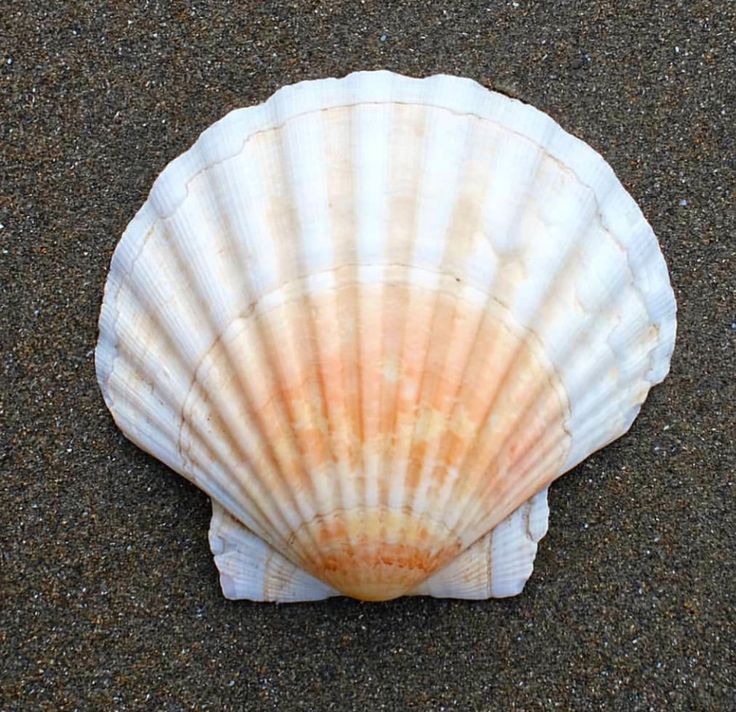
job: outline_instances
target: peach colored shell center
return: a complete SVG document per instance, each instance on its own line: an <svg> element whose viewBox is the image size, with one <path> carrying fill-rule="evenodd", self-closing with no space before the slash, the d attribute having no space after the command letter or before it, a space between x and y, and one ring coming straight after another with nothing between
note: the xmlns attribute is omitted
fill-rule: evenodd
<svg viewBox="0 0 736 712"><path fill-rule="evenodd" d="M348 512L337 512L325 519L321 518L302 527L294 536L294 542L308 550L310 542L317 542L316 557L308 564L313 573L342 593L365 600L384 600L404 595L439 568L454 558L461 549L461 543L440 525L412 512L395 512L382 507L372 510L360 509Z"/></svg>
<svg viewBox="0 0 736 712"><path fill-rule="evenodd" d="M416 271L394 266L387 268L393 279L376 284L362 283L356 267L339 269L333 286L313 292L304 280L286 286L268 308L257 307L222 338L200 365L198 382L187 400L180 443L187 443L187 428L200 432L219 427L223 406L239 409L226 415L244 423L258 437L231 444L242 464L238 476L246 493L258 503L264 531L290 532L284 540L272 539L269 543L308 571L347 595L368 599L391 598L405 594L489 530L558 474L569 448L564 393L555 374L527 334L515 328L505 310L495 302L473 303L461 298L454 278L443 278L433 290L410 282ZM201 392L221 394L220 403L210 403L197 397Z"/></svg>

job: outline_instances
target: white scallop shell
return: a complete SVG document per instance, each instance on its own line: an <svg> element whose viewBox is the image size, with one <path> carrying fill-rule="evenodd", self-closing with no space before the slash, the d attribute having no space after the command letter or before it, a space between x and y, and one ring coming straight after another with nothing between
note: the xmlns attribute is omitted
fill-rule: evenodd
<svg viewBox="0 0 736 712"><path fill-rule="evenodd" d="M117 423L130 439L202 488L214 500L211 539L225 595L262 600L308 600L341 593L367 599L385 599L408 593L476 598L517 593L530 573L537 542L546 529L546 486L589 454L627 432L648 392L668 371L675 333L675 304L664 261L650 226L602 158L543 113L464 79L440 76L419 80L385 72L360 72L339 80L305 82L282 89L262 105L233 112L204 132L195 145L166 168L116 248L107 282L96 357L99 384Z"/></svg>

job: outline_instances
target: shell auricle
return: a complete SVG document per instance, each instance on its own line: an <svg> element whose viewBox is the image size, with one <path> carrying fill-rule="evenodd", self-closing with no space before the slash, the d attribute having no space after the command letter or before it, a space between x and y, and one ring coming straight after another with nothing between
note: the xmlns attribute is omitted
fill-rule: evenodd
<svg viewBox="0 0 736 712"><path fill-rule="evenodd" d="M209 539L226 597L293 602L343 595L374 601L410 594L471 598L514 595L523 588L548 521L546 489L553 480L629 429L650 389L667 375L675 336L675 301L658 242L640 210L599 154L535 108L460 78L441 75L418 80L383 71L285 86L262 105L234 111L202 133L195 145L165 168L116 248L107 280L96 353L97 376L106 402L124 435L208 493L214 509Z"/></svg>

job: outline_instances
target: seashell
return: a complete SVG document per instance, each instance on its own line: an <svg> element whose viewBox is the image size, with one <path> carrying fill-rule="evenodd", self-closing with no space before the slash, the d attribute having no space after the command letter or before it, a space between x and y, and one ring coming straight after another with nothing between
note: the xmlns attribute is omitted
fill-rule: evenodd
<svg viewBox="0 0 736 712"><path fill-rule="evenodd" d="M193 147L166 167L115 250L105 290L96 360L99 385L116 422L128 438L201 488L212 500L211 546L226 597L284 601L311 600L341 594L372 601L415 594L470 598L511 595L522 589L547 524L546 487L563 473L628 430L651 387L667 375L675 336L675 304L667 269L652 230L609 166L595 151L532 107L456 77L409 78L387 72L364 72L282 88L261 106L234 111L205 131Z"/></svg>

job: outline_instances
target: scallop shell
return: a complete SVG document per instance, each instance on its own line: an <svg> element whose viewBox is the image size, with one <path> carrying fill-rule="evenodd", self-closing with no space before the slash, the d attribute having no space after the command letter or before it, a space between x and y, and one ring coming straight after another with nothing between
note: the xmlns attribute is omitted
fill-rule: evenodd
<svg viewBox="0 0 736 712"><path fill-rule="evenodd" d="M115 250L105 292L96 357L98 379L107 405L125 436L206 491L214 503L210 540L225 596L258 600L310 600L340 593L370 601L413 593L472 598L516 594L524 585L547 521L546 488L553 480L628 430L649 390L667 374L675 336L675 303L663 257L650 227L602 157L535 108L450 75L416 80L387 72L360 72L342 79L305 82L282 89L262 105L234 111L205 131L193 147L166 167Z"/></svg>

